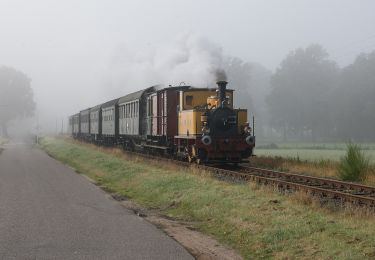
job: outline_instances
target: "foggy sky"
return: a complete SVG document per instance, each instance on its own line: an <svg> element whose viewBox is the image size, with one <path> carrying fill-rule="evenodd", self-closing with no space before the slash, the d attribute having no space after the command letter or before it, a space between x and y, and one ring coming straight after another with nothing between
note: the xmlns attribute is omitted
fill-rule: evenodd
<svg viewBox="0 0 375 260"><path fill-rule="evenodd" d="M56 118L63 118L70 114L103 101L118 94L106 92L109 72L117 48L124 45L130 51L142 53L146 50L157 50L166 46L182 35L189 34L198 35L222 50L223 55L237 56L246 61L258 62L273 71L289 51L315 43L323 45L332 57L341 66L349 65L360 52L372 51L375 47L375 2L370 0L317 0L305 1L301 0L247 1L233 0L221 1L167 0L151 1L139 0L135 1L115 0L106 1L84 0L75 1L69 0L0 0L0 65L11 66L24 72L31 78L40 117L54 126ZM123 94L138 90L138 86L124 86Z"/></svg>

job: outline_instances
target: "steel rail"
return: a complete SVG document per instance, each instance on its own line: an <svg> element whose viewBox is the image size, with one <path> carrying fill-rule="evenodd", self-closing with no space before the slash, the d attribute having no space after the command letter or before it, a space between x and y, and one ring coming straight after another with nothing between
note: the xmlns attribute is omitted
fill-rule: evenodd
<svg viewBox="0 0 375 260"><path fill-rule="evenodd" d="M363 206L375 209L375 187L325 178L278 171L254 167L240 166L236 169L225 169L220 167L194 164L170 158L156 156L136 153L131 153L133 154L159 161L161 160L175 163L181 166L188 167L193 167L210 172L214 174L234 181L239 180L248 182L251 181L265 185L272 185L281 190L288 191L302 191L312 196L332 200L336 202L353 204L359 206Z"/></svg>
<svg viewBox="0 0 375 260"><path fill-rule="evenodd" d="M253 167L240 166L239 168L234 170L224 169L219 167L203 165L196 165L185 162L166 159L169 161L173 161L186 167L194 167L211 172L217 175L234 180L250 181L265 185L272 185L276 187L280 190L289 191L302 191L312 196L322 199L328 199L341 204L353 204L353 205L375 209L375 187L354 183L319 177L309 176L300 174L277 171Z"/></svg>
<svg viewBox="0 0 375 260"><path fill-rule="evenodd" d="M343 191L350 191L357 194L353 195L364 195L368 196L375 197L375 187L360 184L351 182L347 182L333 179L318 177L293 173L277 171L273 170L259 168L255 167L251 167L241 166L241 171L248 172L246 173L261 174L269 177L276 178L281 178L292 182L296 182L303 183L310 186L323 186L329 189L335 189Z"/></svg>
<svg viewBox="0 0 375 260"><path fill-rule="evenodd" d="M261 184L277 186L278 189L293 191L303 191L313 196L316 196L322 198L332 199L341 203L349 203L360 206L365 206L374 209L375 207L375 198L373 195L359 194L352 190L343 189L338 189L332 185L328 187L323 185L320 186L316 185L311 185L311 182L300 182L295 179L283 179L279 177L261 174L260 172L275 173L279 176L283 174L287 175L291 175L295 177L299 177L299 181L305 177L309 180L315 180L315 177L290 173L281 172L257 168L257 172L248 172L219 169L214 167L211 171L216 171L217 174L225 174L230 176L237 177L245 181L254 181ZM369 186L327 179L316 177L317 180L323 181L327 184L336 183L348 187L352 187L375 190L375 188Z"/></svg>
<svg viewBox="0 0 375 260"><path fill-rule="evenodd" d="M302 191L312 196L324 199L328 199L342 204L347 203L353 204L357 206L367 207L375 210L375 187L354 183L319 177L305 175L247 166L241 166L231 169L227 169L217 166L200 165L190 163L169 157L152 155L145 153L135 152L124 150L125 154L142 157L148 159L158 161L171 162L178 165L189 168L196 168L210 172L219 177L228 178L234 181L243 181L247 182L251 181L265 185L272 185L283 191Z"/></svg>

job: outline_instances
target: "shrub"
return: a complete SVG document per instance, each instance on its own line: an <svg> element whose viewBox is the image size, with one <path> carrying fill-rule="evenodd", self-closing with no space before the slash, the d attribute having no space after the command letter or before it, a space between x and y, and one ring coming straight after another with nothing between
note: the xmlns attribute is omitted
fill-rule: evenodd
<svg viewBox="0 0 375 260"><path fill-rule="evenodd" d="M365 156L364 152L362 151L360 146L352 143L347 144L346 154L343 158L342 157L338 166L338 174L341 179L347 181L362 181L366 179L368 173L369 167L369 158Z"/></svg>

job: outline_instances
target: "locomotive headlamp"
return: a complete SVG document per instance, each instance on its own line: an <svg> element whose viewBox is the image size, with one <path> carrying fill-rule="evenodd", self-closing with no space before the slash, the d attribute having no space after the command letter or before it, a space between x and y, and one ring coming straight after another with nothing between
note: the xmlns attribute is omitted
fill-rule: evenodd
<svg viewBox="0 0 375 260"><path fill-rule="evenodd" d="M212 142L212 138L208 135L204 135L206 136L203 136L201 140L204 145L210 145Z"/></svg>
<svg viewBox="0 0 375 260"><path fill-rule="evenodd" d="M247 136L245 140L248 145L252 145L255 144L255 136Z"/></svg>

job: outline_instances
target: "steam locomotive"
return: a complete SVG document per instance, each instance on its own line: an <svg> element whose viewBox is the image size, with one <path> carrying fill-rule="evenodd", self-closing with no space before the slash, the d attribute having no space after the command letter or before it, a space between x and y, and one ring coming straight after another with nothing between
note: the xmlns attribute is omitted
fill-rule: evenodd
<svg viewBox="0 0 375 260"><path fill-rule="evenodd" d="M251 156L255 145L255 136L248 122L247 109L234 109L233 104L233 90L227 88L227 81L217 81L218 88L198 88L190 86L174 86L164 87L156 85L81 111L69 117L69 131L72 137L107 146L121 145L125 150L136 151L172 156L191 162L202 163L238 163Z"/></svg>

